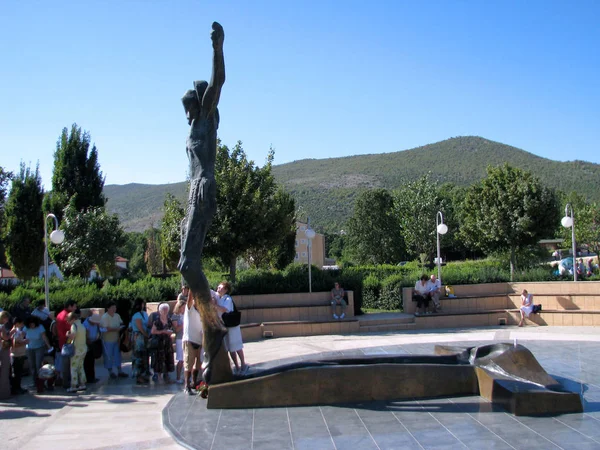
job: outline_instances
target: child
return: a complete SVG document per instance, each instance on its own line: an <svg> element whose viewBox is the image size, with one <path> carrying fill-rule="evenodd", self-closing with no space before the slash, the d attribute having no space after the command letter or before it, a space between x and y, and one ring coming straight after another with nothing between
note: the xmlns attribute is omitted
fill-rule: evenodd
<svg viewBox="0 0 600 450"><path fill-rule="evenodd" d="M12 395L24 394L28 391L22 388L21 383L24 363L27 358L27 351L26 346L29 342L25 335L24 326L25 324L23 318L15 318L12 331L13 335L13 343L11 352L13 372L13 376L11 390Z"/></svg>
<svg viewBox="0 0 600 450"><path fill-rule="evenodd" d="M67 338L74 344L75 352L71 359L70 367L71 377L71 387L67 389L67 392L73 393L86 390L86 379L83 365L86 353L87 353L86 334L86 329L81 323L79 314L75 312L70 312L67 317L67 321L71 325L71 329L67 334Z"/></svg>

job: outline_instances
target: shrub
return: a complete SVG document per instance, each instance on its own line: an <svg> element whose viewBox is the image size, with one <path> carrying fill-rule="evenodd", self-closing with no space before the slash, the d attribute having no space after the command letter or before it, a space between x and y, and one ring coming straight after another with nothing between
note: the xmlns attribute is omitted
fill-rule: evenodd
<svg viewBox="0 0 600 450"><path fill-rule="evenodd" d="M380 295L378 303L378 309L391 310L402 309L402 288L404 285L404 276L401 274L396 274L388 277L382 282Z"/></svg>
<svg viewBox="0 0 600 450"><path fill-rule="evenodd" d="M363 298L363 306L366 308L379 309L379 300L381 287L381 283L378 277L374 275L369 275L364 279L363 284L362 294Z"/></svg>

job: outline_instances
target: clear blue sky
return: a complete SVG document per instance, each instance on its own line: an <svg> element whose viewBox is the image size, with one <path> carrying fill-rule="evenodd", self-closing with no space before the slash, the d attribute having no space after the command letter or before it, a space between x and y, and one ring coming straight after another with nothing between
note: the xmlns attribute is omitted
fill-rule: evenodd
<svg viewBox="0 0 600 450"><path fill-rule="evenodd" d="M46 189L50 189L54 147L62 128L76 122L92 134L107 184L180 182L186 178L185 141L188 129L180 99L195 79L211 78L211 22L216 19L224 26L227 80L222 92L220 138L230 146L241 139L250 158L263 165L270 144L276 149L275 164L304 159L399 151L461 135L476 135L509 144L550 159L600 161L600 1L503 0L373 1L336 0L134 1L5 1L0 4L0 165L15 172L20 162L39 164Z"/></svg>

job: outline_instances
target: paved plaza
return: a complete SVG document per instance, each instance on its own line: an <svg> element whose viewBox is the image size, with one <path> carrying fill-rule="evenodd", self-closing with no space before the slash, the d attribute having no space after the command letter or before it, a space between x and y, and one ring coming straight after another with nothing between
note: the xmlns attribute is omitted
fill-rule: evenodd
<svg viewBox="0 0 600 450"><path fill-rule="evenodd" d="M600 327L496 327L490 328L440 330L388 333L280 338L245 344L246 359L257 369L280 364L292 358L394 354L432 354L436 343L468 346L517 341L529 348L549 374L560 380L570 390L581 392L584 403L584 413L541 418L516 417L492 406L481 397L466 397L370 403L334 406L228 410L207 410L203 399L181 395L179 385L152 384L146 387L137 387L131 379L107 380L103 369L98 367L97 372L102 381L82 395L67 395L63 390L41 395L29 394L0 402L0 434L3 448L36 449L46 448L75 449L113 449L180 448L178 441L187 447L206 449L303 449L500 448L514 449L547 448L600 449Z"/></svg>

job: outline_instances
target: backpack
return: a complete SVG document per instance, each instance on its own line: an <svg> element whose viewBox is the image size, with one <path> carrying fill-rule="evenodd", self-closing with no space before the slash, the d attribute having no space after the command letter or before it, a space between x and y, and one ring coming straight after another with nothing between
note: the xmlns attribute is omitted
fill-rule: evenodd
<svg viewBox="0 0 600 450"><path fill-rule="evenodd" d="M50 325L49 330L49 336L51 345L55 348L58 348L58 332L56 320L53 320Z"/></svg>
<svg viewBox="0 0 600 450"><path fill-rule="evenodd" d="M538 313L542 311L542 305L540 304L538 305L533 305L532 313Z"/></svg>

